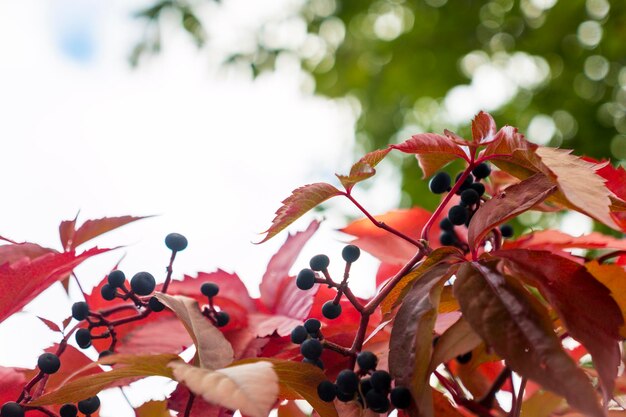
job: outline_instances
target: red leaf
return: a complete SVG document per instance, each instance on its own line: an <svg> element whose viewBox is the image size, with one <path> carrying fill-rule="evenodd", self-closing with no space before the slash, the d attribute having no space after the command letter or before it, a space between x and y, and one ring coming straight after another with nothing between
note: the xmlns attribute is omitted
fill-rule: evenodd
<svg viewBox="0 0 626 417"><path fill-rule="evenodd" d="M496 125L494 120L490 114L480 111L475 117L472 121L471 126L473 140L475 144L485 145L493 141L495 137L496 133Z"/></svg>
<svg viewBox="0 0 626 417"><path fill-rule="evenodd" d="M45 393L50 392L59 387L71 376L79 376L75 373L93 363L93 361L82 352L76 348L70 345L67 345L61 357L61 367L57 372L49 376L46 385ZM103 371L98 367L92 367L83 371L78 375L82 376L99 374ZM58 350L58 345L54 345L46 349L45 352L54 353Z"/></svg>
<svg viewBox="0 0 626 417"><path fill-rule="evenodd" d="M363 157L351 167L349 175L344 175L336 174L336 175L348 193L350 193L354 185L376 174L375 166L386 157L386 156L391 150L391 148L386 148L367 153L367 154Z"/></svg>
<svg viewBox="0 0 626 417"><path fill-rule="evenodd" d="M454 159L461 158L468 161L468 157L464 150L446 136L430 133L424 133L415 135L401 144L391 145L391 147L405 153L416 154L421 170L422 169L424 178L431 176L436 171Z"/></svg>
<svg viewBox="0 0 626 417"><path fill-rule="evenodd" d="M167 314L147 323L142 323L130 329L124 336L116 350L116 353L129 354L154 354L171 353L178 354L193 344L193 340L178 319L171 315Z"/></svg>
<svg viewBox="0 0 626 417"><path fill-rule="evenodd" d="M43 247L37 244L26 242L20 243L16 243L0 236L0 240L4 240L11 243L6 245L0 246L0 265L7 263L12 263L25 258L34 259L49 253L59 253L56 250Z"/></svg>
<svg viewBox="0 0 626 417"><path fill-rule="evenodd" d="M205 401L199 396L197 396L194 401L188 417L218 417L218 416L223 408L209 403ZM168 408L178 412L178 415L183 415L189 399L189 389L182 384L178 384L174 392L170 396L168 400Z"/></svg>
<svg viewBox="0 0 626 417"><path fill-rule="evenodd" d="M318 205L330 198L342 194L338 189L331 185L326 183L313 183L295 189L289 197L282 201L282 206L276 211L276 215L272 222L272 226L263 233L267 233L264 239L258 243L262 243L268 240L277 234L307 212Z"/></svg>
<svg viewBox="0 0 626 417"><path fill-rule="evenodd" d="M80 245L98 236L127 224L139 220L152 216L139 217L127 216L106 218L90 220L86 221L76 230L76 219L61 222L59 228L59 232L62 245L65 251L72 251Z"/></svg>
<svg viewBox="0 0 626 417"><path fill-rule="evenodd" d="M590 353L605 390L608 394L612 393L620 359L618 341L622 339L619 334L620 327L624 324L620 308L610 294L610 290L596 279L582 266L577 263L549 252L525 250L500 250L493 255L507 260L507 265L530 284L537 287L558 313L572 337L580 342Z"/></svg>
<svg viewBox="0 0 626 417"><path fill-rule="evenodd" d="M486 264L472 263L464 263L456 274L457 278L454 284L454 293L458 300L465 318L473 328L497 354L506 360L508 366L514 371L538 382L545 388L565 397L571 405L591 416L603 417L604 413L597 401L595 391L585 374L564 351L552 327L552 322L545 308L514 278L502 274L497 271L494 262Z"/></svg>
<svg viewBox="0 0 626 417"><path fill-rule="evenodd" d="M587 160L600 164L601 168L597 170L597 174L606 180L606 187L614 194L615 198L612 195L612 200L619 200L613 202L613 206L617 206L617 203L623 207L626 197L626 170L621 166L615 167L607 161L597 161L590 158L584 158ZM626 212L624 212L622 208L619 211L612 208L612 215L619 223L623 231L626 231Z"/></svg>
<svg viewBox="0 0 626 417"><path fill-rule="evenodd" d="M26 377L24 373L24 370L16 368L0 366L0 404L10 401L15 401L21 393L23 388L26 383Z"/></svg>
<svg viewBox="0 0 626 417"><path fill-rule="evenodd" d="M51 331L56 332L61 332L61 328L55 323L50 320L46 319L42 317L37 316Z"/></svg>
<svg viewBox="0 0 626 417"><path fill-rule="evenodd" d="M520 236L516 241L505 242L505 248L510 249L518 248L539 249L571 249L575 248L592 249L621 249L626 250L626 241L596 232L592 232L588 234L576 237L557 230L543 230Z"/></svg>
<svg viewBox="0 0 626 417"><path fill-rule="evenodd" d="M78 265L91 256L110 250L94 248L77 255L73 252L57 253L48 253L33 259L23 258L14 262L0 265L0 323L14 313L20 310L40 293L55 282L65 277Z"/></svg>
<svg viewBox="0 0 626 417"><path fill-rule="evenodd" d="M520 183L507 188L504 192L494 196L480 207L472 218L468 232L468 243L472 249L477 250L477 247L481 245L483 239L493 228L506 221L530 209L535 205L540 203L556 191L557 187L549 178L542 174L538 173Z"/></svg>

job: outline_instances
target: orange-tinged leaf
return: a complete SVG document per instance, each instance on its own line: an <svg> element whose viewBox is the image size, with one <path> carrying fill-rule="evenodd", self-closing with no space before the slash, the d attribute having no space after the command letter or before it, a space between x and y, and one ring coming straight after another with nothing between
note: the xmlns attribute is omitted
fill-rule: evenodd
<svg viewBox="0 0 626 417"><path fill-rule="evenodd" d="M234 358L234 352L231 345L224 336L207 318L202 315L197 301L188 297L182 296L173 296L157 292L156 296L165 306L172 310L181 321L194 341L199 359L200 367L211 369L223 368L232 362Z"/></svg>
<svg viewBox="0 0 626 417"><path fill-rule="evenodd" d="M289 197L282 201L282 206L278 209L270 227L265 231L266 235L259 243L262 243L270 239L292 223L307 212L318 205L330 198L342 194L342 192L330 184L324 183L313 183L295 189Z"/></svg>
<svg viewBox="0 0 626 417"><path fill-rule="evenodd" d="M611 291L611 296L617 303L622 313L623 318L626 322L626 271L622 266L614 264L600 264L595 260L585 264L586 269L599 281ZM620 335L624 338L626 338L626 326L624 323L620 328Z"/></svg>
<svg viewBox="0 0 626 417"><path fill-rule="evenodd" d="M549 391L540 391L542 392L537 392L523 402L521 410L521 417L548 417L552 416L553 411L564 403L563 398Z"/></svg>
<svg viewBox="0 0 626 417"><path fill-rule="evenodd" d="M468 233L468 243L472 249L477 250L477 246L481 244L483 239L493 228L506 221L530 209L537 204L542 202L557 190L556 184L543 174L539 173L519 183L509 187L499 194L494 196L480 207L473 216L470 223Z"/></svg>
<svg viewBox="0 0 626 417"><path fill-rule="evenodd" d="M391 145L391 148L396 149L402 152L416 155L419 165L423 172L423 177L425 178L430 176L443 166L455 159L460 158L468 160L468 156L463 149L448 137L431 133L421 133L413 136L401 144Z"/></svg>
<svg viewBox="0 0 626 417"><path fill-rule="evenodd" d="M208 402L233 410L240 410L243 415L254 417L267 417L275 402L279 392L278 377L274 371L271 363L266 361L242 364L215 370L197 367L180 362L171 362L174 379L188 387L193 393L201 397Z"/></svg>
<svg viewBox="0 0 626 417"><path fill-rule="evenodd" d="M308 415L303 412L294 401L287 401L286 403L279 406L277 410L277 417L308 417Z"/></svg>
<svg viewBox="0 0 626 417"><path fill-rule="evenodd" d="M446 362L458 356L466 353L472 350L482 343L482 339L472 328L470 324L461 316L454 324L447 329L444 333L440 335L434 347L429 367L429 372L434 371L439 364Z"/></svg>
<svg viewBox="0 0 626 417"><path fill-rule="evenodd" d="M74 403L97 394L101 391L111 386L119 386L120 382L131 378L155 376L173 377L172 370L168 366L171 362L181 360L177 355L166 354L162 355L110 355L100 361L101 364L115 364L119 366L110 371L76 378L60 385L58 389L44 395L29 403L34 406L68 403ZM79 374L93 367L97 364L93 363L77 372Z"/></svg>
<svg viewBox="0 0 626 417"><path fill-rule="evenodd" d="M150 217L150 216L137 217L131 216L122 216L118 217L108 217L86 221L76 230L76 219L61 222L59 229L60 237L62 245L65 251L69 251L73 250L82 244L96 237L132 222Z"/></svg>
<svg viewBox="0 0 626 417"><path fill-rule="evenodd" d="M581 248L588 249L621 249L626 250L626 240L617 238L597 232L593 232L579 236L572 236L566 233L556 230L543 230L520 236L517 240L509 242L505 242L505 248L517 248L540 249L552 248L563 249Z"/></svg>
<svg viewBox="0 0 626 417"><path fill-rule="evenodd" d="M135 409L135 417L171 417L170 413L167 407L167 401L148 401Z"/></svg>
<svg viewBox="0 0 626 417"><path fill-rule="evenodd" d="M373 151L368 153L352 166L348 175L345 175L335 174L349 194L354 185L373 176L376 172L375 167L378 163L384 159L387 154L391 151L391 148L386 148Z"/></svg>
<svg viewBox="0 0 626 417"><path fill-rule="evenodd" d="M493 141L495 137L496 133L496 125L494 120L492 116L488 113L481 111L474 118L471 123L472 138L474 143L478 145L485 145Z"/></svg>
<svg viewBox="0 0 626 417"><path fill-rule="evenodd" d="M599 404L593 387L585 374L564 351L552 327L552 322L545 308L515 279L501 274L497 270L494 262L482 263L473 263L463 264L457 273L454 289L464 316L471 326L498 355L505 359L510 368L521 375L538 382L545 388L565 397L571 405L592 416L602 417L604 413Z"/></svg>

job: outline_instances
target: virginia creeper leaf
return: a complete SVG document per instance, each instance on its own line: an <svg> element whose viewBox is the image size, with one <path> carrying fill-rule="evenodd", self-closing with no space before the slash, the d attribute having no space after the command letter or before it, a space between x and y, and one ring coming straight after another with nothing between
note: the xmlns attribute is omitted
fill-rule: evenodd
<svg viewBox="0 0 626 417"><path fill-rule="evenodd" d="M199 363L201 367L211 369L221 368L231 363L234 358L234 352L231 345L225 338L221 331L216 328L207 318L203 316L196 300L183 296L172 296L158 292L156 296L164 305L173 311L183 324L194 341L199 359Z"/></svg>
<svg viewBox="0 0 626 417"><path fill-rule="evenodd" d="M433 330L437 316L437 311L443 285L450 275L448 271L449 267L446 263L435 266L417 280L405 297L395 317L389 345L389 369L396 382L401 386L409 387L415 401L416 408L411 407L410 414L414 416L429 417L434 416L431 388L429 384L430 371L429 367L432 351L432 338Z"/></svg>
<svg viewBox="0 0 626 417"><path fill-rule="evenodd" d="M50 320L47 319L39 316L37 316L51 331L56 332L61 332L61 328L55 323Z"/></svg>
<svg viewBox="0 0 626 417"><path fill-rule="evenodd" d="M471 248L475 249L481 244L483 239L493 228L506 221L530 209L537 204L540 203L557 190L556 186L549 178L542 174L538 173L519 183L509 187L504 191L499 194L494 196L480 207L473 216L470 223L468 233L468 243Z"/></svg>
<svg viewBox="0 0 626 417"><path fill-rule="evenodd" d="M611 296L608 288L598 281L581 265L576 262L545 251L520 250L500 250L493 255L507 259L507 265L530 284L537 287L558 313L569 332L570 336L579 341L590 353L606 394L612 393L620 361L618 341L620 340L619 329L624 323L619 306Z"/></svg>
<svg viewBox="0 0 626 417"><path fill-rule="evenodd" d="M373 176L376 172L375 167L378 163L384 159L387 154L391 151L390 147L385 149L376 150L368 153L352 166L348 175L344 175L336 174L336 175L347 192L350 193L354 185Z"/></svg>
<svg viewBox="0 0 626 417"><path fill-rule="evenodd" d="M557 230L543 230L520 236L516 241L510 241L505 243L505 248L510 248L547 249L570 249L574 248L595 249L621 249L626 250L626 240L616 238L597 232L593 232L579 236L573 236Z"/></svg>
<svg viewBox="0 0 626 417"><path fill-rule="evenodd" d="M308 417L308 415L303 412L297 405L294 401L287 401L286 403L279 406L277 410L277 417Z"/></svg>
<svg viewBox="0 0 626 417"><path fill-rule="evenodd" d="M484 264L474 262L463 264L458 271L453 290L459 301L464 316L473 328L498 355L505 359L508 366L514 371L539 383L545 388L565 397L571 405L591 416L605 416L598 402L595 391L584 373L564 351L552 327L552 323L545 308L515 279L501 274L496 270L494 262Z"/></svg>
<svg viewBox="0 0 626 417"><path fill-rule="evenodd" d="M270 239L292 223L307 212L318 205L330 198L342 194L342 192L330 184L324 183L313 183L295 189L289 197L282 201L282 206L278 209L270 227L265 231L266 235L259 243L262 243Z"/></svg>
<svg viewBox="0 0 626 417"><path fill-rule="evenodd" d="M161 376L173 378L172 369L168 367L169 362L181 360L177 355L167 354L163 355L111 355L98 361L102 364L114 364L119 365L114 370L93 375L83 376L62 384L57 389L38 398L28 404L35 406L68 403L74 403L96 395L101 391L111 386L117 385L121 381L131 378L153 376ZM97 363L93 363L82 369L81 373L89 368L93 368Z"/></svg>
<svg viewBox="0 0 626 417"><path fill-rule="evenodd" d="M167 407L167 401L148 401L135 409L135 417L170 417L171 415Z"/></svg>
<svg viewBox="0 0 626 417"><path fill-rule="evenodd" d="M622 317L626 319L626 271L622 266L614 264L600 264L596 261L592 261L584 265L589 273L590 273L599 281L611 291L611 296L617 303L622 313ZM620 335L624 338L626 338L626 325L622 324L620 328Z"/></svg>
<svg viewBox="0 0 626 417"><path fill-rule="evenodd" d="M439 169L454 159L461 158L467 161L468 157L463 149L446 136L430 133L422 133L413 136L401 144L391 145L390 147L405 153L416 154L421 170L422 169L424 178L429 177Z"/></svg>
<svg viewBox="0 0 626 417"><path fill-rule="evenodd" d="M275 402L279 391L278 378L270 362L262 361L233 366L226 368L214 370L192 366L179 361L170 363L173 373L174 379L188 387L192 392L210 403L216 404L232 410L240 410L243 415L254 417L267 417Z"/></svg>
<svg viewBox="0 0 626 417"><path fill-rule="evenodd" d="M439 364L446 362L470 351L482 343L480 336L474 331L469 323L462 317L461 317L442 334L439 337L436 344L433 349L432 357L430 361L429 372L434 371Z"/></svg>
<svg viewBox="0 0 626 417"><path fill-rule="evenodd" d="M135 217L131 216L123 216L119 217L108 217L86 221L76 230L76 218L72 220L62 221L59 227L60 240L65 251L72 251L80 245L98 236L118 228L129 223L139 220L147 218L152 216Z"/></svg>
<svg viewBox="0 0 626 417"><path fill-rule="evenodd" d="M163 316L162 313L159 318L144 324L140 324L124 335L123 339L115 351L124 354L157 354L170 353L177 354L182 352L188 347L195 343L179 319L172 315Z"/></svg>
<svg viewBox="0 0 626 417"><path fill-rule="evenodd" d="M480 111L471 122L472 138L476 145L485 145L493 141L495 137L496 133L496 125L494 120L492 116L488 113Z"/></svg>
<svg viewBox="0 0 626 417"><path fill-rule="evenodd" d="M15 401L17 397L21 394L23 388L27 381L23 370L15 368L0 366L0 402L4 403L10 401Z"/></svg>

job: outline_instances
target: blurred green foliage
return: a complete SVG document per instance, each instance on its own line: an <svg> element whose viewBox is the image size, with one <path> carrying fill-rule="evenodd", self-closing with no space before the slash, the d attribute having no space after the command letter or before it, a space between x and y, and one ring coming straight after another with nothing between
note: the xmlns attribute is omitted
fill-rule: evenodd
<svg viewBox="0 0 626 417"><path fill-rule="evenodd" d="M247 62L256 72L271 70L280 54L296 56L314 79L316 92L331 97L349 97L360 109L356 135L362 150L367 151L403 140L420 131L442 132L445 127L467 136L469 119L480 109L490 111L498 123L517 126L537 143L575 149L576 153L623 162L626 158L626 1L586 0L306 0L298 13L267 24L278 25L288 20L305 21L307 32L299 45L281 46L280 39L259 36L258 47L253 51L234 51L227 61ZM404 206L416 203L429 208L436 204L436 197L428 193L414 160L406 157L404 165ZM184 28L195 36L185 23L194 8L188 7L181 15ZM194 16L194 28L201 28L200 20Z"/></svg>

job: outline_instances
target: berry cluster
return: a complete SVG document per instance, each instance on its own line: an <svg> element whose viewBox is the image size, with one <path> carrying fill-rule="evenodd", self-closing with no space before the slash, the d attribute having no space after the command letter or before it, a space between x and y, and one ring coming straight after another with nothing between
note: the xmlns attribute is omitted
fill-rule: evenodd
<svg viewBox="0 0 626 417"><path fill-rule="evenodd" d="M317 366L321 369L324 369L324 365L320 358L323 350L323 345L321 341L323 338L321 331L321 321L312 318L305 321L304 325L300 325L294 328L291 333L291 340L293 343L301 345L300 351L304 358L303 362Z"/></svg>
<svg viewBox="0 0 626 417"><path fill-rule="evenodd" d="M330 381L322 381L317 388L318 395L323 401L330 402L336 398L340 401L345 402L356 400L365 407L377 413L387 413L392 406L399 409L409 408L411 401L411 394L407 388L398 386L391 388L392 380L391 375L385 370L376 370L378 359L374 353L367 351L363 351L358 354L356 361L359 367L358 373L348 368L343 370L338 374L335 384Z"/></svg>
<svg viewBox="0 0 626 417"><path fill-rule="evenodd" d="M207 282L201 285L201 293L207 297L208 297L209 304L203 308L202 312L204 316L210 319L215 326L220 327L226 326L230 322L230 318L229 314L222 310L217 311L214 306L214 298L219 292L219 286L215 283L211 282Z"/></svg>
<svg viewBox="0 0 626 417"><path fill-rule="evenodd" d="M455 226L469 226L472 217L483 201L485 192L485 186L480 181L488 178L491 173L491 167L484 162L477 165L464 179L457 189L456 194L460 196L460 200L459 204L452 207L448 212L448 216L439 223L441 231L440 240L441 245L456 246L466 249L455 231ZM452 190L452 180L448 173L444 172L439 172L432 177L429 183L429 187L432 193L441 194ZM503 237L507 238L513 236L513 228L507 224L500 227L500 232ZM463 173L459 173L455 179L455 184L461 180Z"/></svg>

